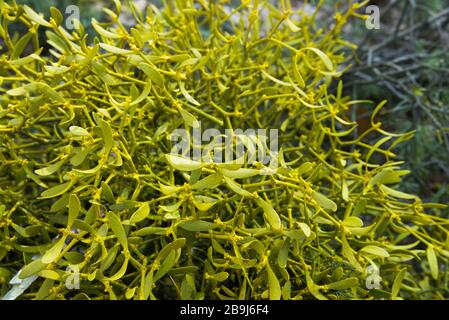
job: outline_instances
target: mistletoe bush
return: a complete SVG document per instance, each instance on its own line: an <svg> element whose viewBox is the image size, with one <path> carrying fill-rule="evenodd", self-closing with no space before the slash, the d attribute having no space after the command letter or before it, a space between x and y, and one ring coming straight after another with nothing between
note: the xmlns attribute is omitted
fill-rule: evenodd
<svg viewBox="0 0 449 320"><path fill-rule="evenodd" d="M386 102L374 106L368 101L354 101L342 94L343 49L354 46L342 38L342 30L351 18L365 18L358 12L362 4L350 4L347 11L335 13L335 23L326 30L315 27L320 5L312 15L303 7L295 8L286 0L274 5L265 0L243 1L231 8L226 1L184 0L167 1L161 9L149 4L144 13L128 5L136 23L130 29L120 23L121 3L115 0L115 10L104 9L110 22L91 21L98 34L91 43L81 22L75 21L75 30L64 30L62 13L53 7L48 18L29 7L0 0L0 86L0 295L5 299L394 299L447 298L449 243L446 205L423 203L419 197L397 190L402 178L407 173L395 159L394 146L410 138L413 133L399 134L386 132L375 118ZM278 129L278 150L270 155L279 165L274 169L266 163L248 161L248 152L241 162L201 161L171 153L174 130L195 128L200 127L220 130ZM371 127L359 136L354 134L357 124L349 120L352 107L359 104L372 108ZM23 24L26 34L10 33L11 25ZM46 43L39 43L38 31L45 30ZM79 277L79 288L71 287L75 274ZM330 91L331 84L338 82L336 93ZM376 144L366 142L376 137Z"/></svg>

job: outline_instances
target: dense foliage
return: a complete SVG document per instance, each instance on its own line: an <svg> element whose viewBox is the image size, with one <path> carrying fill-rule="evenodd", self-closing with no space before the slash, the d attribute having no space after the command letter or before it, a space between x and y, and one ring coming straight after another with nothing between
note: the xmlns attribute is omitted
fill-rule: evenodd
<svg viewBox="0 0 449 320"><path fill-rule="evenodd" d="M296 299L448 298L447 263L449 256L448 220L441 215L444 205L421 202L419 197L396 190L406 172L395 158L394 147L413 135L388 133L376 117L386 102L374 105L367 101L354 101L342 94L343 49L353 46L340 38L348 19L361 17L358 3L335 15L335 23L326 29L315 28L318 11L311 14L300 8L292 9L286 0L277 7L264 0L244 1L232 9L222 1L170 1L161 9L150 5L144 13L131 6L136 26L127 29L119 20L121 5L117 0L115 11L107 10L111 23L91 22L99 35L91 44L81 23L72 31L61 26L63 18L58 9L52 8L50 18L41 16L29 7L0 2L0 36L3 52L0 62L0 295L9 297L27 284L19 299ZM229 129L279 129L277 160L280 168L268 168L262 163L214 163L171 155L170 136L175 129L197 127L200 120L202 128ZM362 105L371 110L369 127L362 135L352 136L358 124L350 120L352 107ZM79 270L80 290L67 287L67 280L74 275L70 270ZM23 23L29 31L19 35L9 33L9 24ZM45 28L46 44L40 43L37 33ZM41 54L44 46L50 47L48 56ZM375 134L378 138L374 144L366 142ZM337 87L335 95L328 89L335 83ZM33 48L29 54L23 53L28 46Z"/></svg>

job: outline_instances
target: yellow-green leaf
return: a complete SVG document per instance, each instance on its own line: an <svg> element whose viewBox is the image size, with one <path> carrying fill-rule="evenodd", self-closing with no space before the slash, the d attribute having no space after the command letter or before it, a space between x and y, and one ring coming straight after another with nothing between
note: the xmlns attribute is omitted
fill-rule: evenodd
<svg viewBox="0 0 449 320"><path fill-rule="evenodd" d="M96 21L93 17L91 23L94 29L102 36L106 38L114 39L118 39L122 37L122 35L120 34L111 32L105 29L99 25L98 21Z"/></svg>
<svg viewBox="0 0 449 320"><path fill-rule="evenodd" d="M392 196L396 198L402 199L413 200L411 199L416 199L418 198L414 195L409 194L390 188L385 185L380 185L379 187L382 191L388 195Z"/></svg>
<svg viewBox="0 0 449 320"><path fill-rule="evenodd" d="M108 154L114 145L113 134L112 130L108 122L104 121L105 120L100 119L100 125L102 132L105 146L105 150L106 154Z"/></svg>
<svg viewBox="0 0 449 320"><path fill-rule="evenodd" d="M202 105L190 95L185 88L185 86L184 82L179 82L179 86L182 94L186 99L189 102L197 106L198 106Z"/></svg>
<svg viewBox="0 0 449 320"><path fill-rule="evenodd" d="M226 184L230 189L236 193L246 197L250 197L251 198L255 197L255 195L245 190L237 183L231 179L225 176L223 177Z"/></svg>
<svg viewBox="0 0 449 320"><path fill-rule="evenodd" d="M377 256L387 258L385 257L389 257L389 253L384 249L380 247L372 245L368 245L359 250L359 252L366 253Z"/></svg>
<svg viewBox="0 0 449 320"><path fill-rule="evenodd" d="M396 276L393 283L391 295L391 299L393 299L394 300L398 295L400 291L400 288L402 284L402 282L406 274L406 268L402 268Z"/></svg>
<svg viewBox="0 0 449 320"><path fill-rule="evenodd" d="M328 288L332 290L343 290L355 287L359 284L359 282L358 278L354 277L352 277L350 278L345 279L335 282L334 282L328 285Z"/></svg>
<svg viewBox="0 0 449 320"><path fill-rule="evenodd" d="M166 256L155 274L153 278L154 283L155 282L162 278L174 265L176 262L176 252L175 250L171 250L167 256Z"/></svg>
<svg viewBox="0 0 449 320"><path fill-rule="evenodd" d="M224 176L234 179L243 179L255 176L260 175L261 170L257 169L245 168L240 168L236 170L221 169Z"/></svg>
<svg viewBox="0 0 449 320"><path fill-rule="evenodd" d="M314 192L312 195L312 198L317 202L318 206L319 204L322 208L330 210L335 212L337 209L337 205L331 200L324 195L318 192Z"/></svg>
<svg viewBox="0 0 449 320"><path fill-rule="evenodd" d="M179 226L184 229L189 231L196 232L206 231L214 229L218 226L217 225L213 223L201 220L187 220L180 223Z"/></svg>
<svg viewBox="0 0 449 320"><path fill-rule="evenodd" d="M59 280L60 278L59 274L56 272L52 270L43 270L38 273L39 276L48 279L55 280Z"/></svg>
<svg viewBox="0 0 449 320"><path fill-rule="evenodd" d="M143 62L138 64L138 68L142 70L150 79L152 81L156 84L160 86L163 86L164 84L164 78L161 74L156 68L146 63Z"/></svg>
<svg viewBox="0 0 449 320"><path fill-rule="evenodd" d="M363 272L363 269L360 264L355 257L349 244L347 241L346 237L343 233L341 238L342 244L342 252L343 254L348 260L355 269L360 272Z"/></svg>
<svg viewBox="0 0 449 320"><path fill-rule="evenodd" d="M182 108L180 108L179 111L185 123L189 126L194 127L192 128L197 128L200 126L199 122L196 118L195 116L194 116L190 113Z"/></svg>
<svg viewBox="0 0 449 320"><path fill-rule="evenodd" d="M73 224L75 220L78 216L80 211L81 206L80 201L77 196L78 195L72 194L71 193L69 200L69 209L68 216L68 220L67 224L69 229L72 224Z"/></svg>
<svg viewBox="0 0 449 320"><path fill-rule="evenodd" d="M171 166L176 169L180 171L191 171L199 169L205 166L207 164L200 162L196 161L183 157L171 154L167 154L166 158Z"/></svg>
<svg viewBox="0 0 449 320"><path fill-rule="evenodd" d="M32 21L40 25L48 27L51 27L51 24L45 20L44 20L42 16L37 13L27 5L24 5L23 8L25 12Z"/></svg>
<svg viewBox="0 0 449 320"><path fill-rule="evenodd" d="M69 130L72 135L79 136L89 136L89 135L88 131L81 127L77 126L71 126L70 125Z"/></svg>
<svg viewBox="0 0 449 320"><path fill-rule="evenodd" d="M125 293L125 298L129 300L133 298L135 294L137 287L132 287L134 288L127 288L126 292Z"/></svg>
<svg viewBox="0 0 449 320"><path fill-rule="evenodd" d="M42 260L42 262L47 264L52 262L55 261L61 252L64 246L66 238L64 237L60 239L50 248L50 249L46 251L41 260Z"/></svg>
<svg viewBox="0 0 449 320"><path fill-rule="evenodd" d="M281 220L278 214L272 206L267 202L260 198L257 199L257 200L259 204L262 208L264 212L264 216L269 225L275 230L279 230L283 227L282 226Z"/></svg>
<svg viewBox="0 0 449 320"><path fill-rule="evenodd" d="M43 263L41 259L37 259L33 261L32 261L24 267L23 268L21 272L20 270L19 278L22 279L29 277L38 273L42 270L47 266L47 263Z"/></svg>
<svg viewBox="0 0 449 320"><path fill-rule="evenodd" d="M133 224L137 223L147 218L150 212L150 208L148 202L145 202L134 212L130 219L130 223Z"/></svg>
<svg viewBox="0 0 449 320"><path fill-rule="evenodd" d="M326 54L320 50L316 48L311 47L307 47L306 50L309 50L315 53L321 60L329 71L333 71L334 67L333 63L332 62Z"/></svg>
<svg viewBox="0 0 449 320"><path fill-rule="evenodd" d="M278 278L277 278L275 274L269 265L270 264L267 264L266 269L268 278L269 292L269 299L272 300L280 300L281 296L281 289Z"/></svg>
<svg viewBox="0 0 449 320"><path fill-rule="evenodd" d="M65 160L62 160L44 168L38 169L34 171L37 174L41 176L48 176L54 173L59 170L59 169L65 162Z"/></svg>
<svg viewBox="0 0 449 320"><path fill-rule="evenodd" d="M114 213L113 212L109 212L109 225L111 229L115 235L122 246L123 248L127 249L128 247L127 237L121 221L119 217Z"/></svg>
<svg viewBox="0 0 449 320"><path fill-rule="evenodd" d="M320 290L319 286L314 283L313 280L310 275L309 272L306 272L306 281L307 287L309 291L313 296L319 300L328 300L324 295L320 293L319 288Z"/></svg>
<svg viewBox="0 0 449 320"><path fill-rule="evenodd" d="M426 252L430 270L431 272L432 278L436 280L438 279L439 270L437 257L435 253L434 249L430 244L427 248Z"/></svg>
<svg viewBox="0 0 449 320"><path fill-rule="evenodd" d="M70 189L73 184L72 180L68 182L64 183L50 188L41 193L41 199L52 198L60 195L65 193Z"/></svg>
<svg viewBox="0 0 449 320"><path fill-rule="evenodd" d="M116 281L120 279L125 275L128 265L129 258L126 257L122 265L118 271L115 274L108 278L105 278L109 281Z"/></svg>
<svg viewBox="0 0 449 320"><path fill-rule="evenodd" d="M124 55L132 53L132 52L133 51L120 48L110 45L104 43L100 43L99 46L103 49L107 51L115 54Z"/></svg>
<svg viewBox="0 0 449 320"><path fill-rule="evenodd" d="M193 190L213 189L220 185L223 178L221 174L217 172L204 178L197 182L193 184L190 188Z"/></svg>

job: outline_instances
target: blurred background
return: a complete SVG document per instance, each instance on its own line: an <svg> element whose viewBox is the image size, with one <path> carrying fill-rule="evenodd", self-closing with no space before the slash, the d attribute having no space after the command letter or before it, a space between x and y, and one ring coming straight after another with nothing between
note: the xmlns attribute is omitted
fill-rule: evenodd
<svg viewBox="0 0 449 320"><path fill-rule="evenodd" d="M348 65L352 66L343 76L345 93L353 99L367 99L378 103L387 98L388 103L380 115L380 119L390 132L401 133L416 130L414 138L398 146L396 152L400 160L404 160L411 173L401 186L403 191L420 195L425 201L449 203L449 0L372 0L370 4L380 7L380 29L367 30L364 21L353 21L345 31L345 38L358 46L358 50L348 51ZM112 0L97 1L79 0L16 0L17 3L26 4L49 17L49 7L55 6L65 15L67 6L75 4L80 8L80 18L90 35L95 35L95 30L88 27L92 18L103 21L108 18L101 10L106 7L113 9L114 5ZM332 22L334 9L340 10L348 5L348 0L306 0L308 9L313 12L314 8L322 4L322 9L330 14L323 14L320 20L323 26L329 26ZM359 123L358 134L369 128L369 110L359 107L352 112L353 120ZM164 0L139 0L133 2L140 8L145 8L148 2L160 7ZM241 2L232 0L227 2L230 7L237 5ZM293 5L300 6L306 2L291 0ZM122 18L126 24L128 18L125 14ZM277 4L278 0L273 0L273 4Z"/></svg>

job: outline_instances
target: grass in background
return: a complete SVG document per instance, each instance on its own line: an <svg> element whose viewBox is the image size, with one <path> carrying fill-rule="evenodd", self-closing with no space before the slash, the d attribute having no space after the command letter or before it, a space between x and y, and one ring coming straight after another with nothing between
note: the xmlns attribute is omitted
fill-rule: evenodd
<svg viewBox="0 0 449 320"><path fill-rule="evenodd" d="M421 195L425 200L445 203L449 203L449 0L391 0L387 1L371 1L381 7L381 30L367 30L363 22L355 24L347 31L347 39L358 44L359 48L353 55L351 62L354 67L344 75L346 93L357 99L367 99L377 102L387 99L388 103L381 115L381 121L395 132L404 132L416 130L414 138L398 146L396 150L399 160L406 160L406 166L411 172L402 185L404 191ZM354 120L358 121L362 130L369 113L362 109L354 113Z"/></svg>

